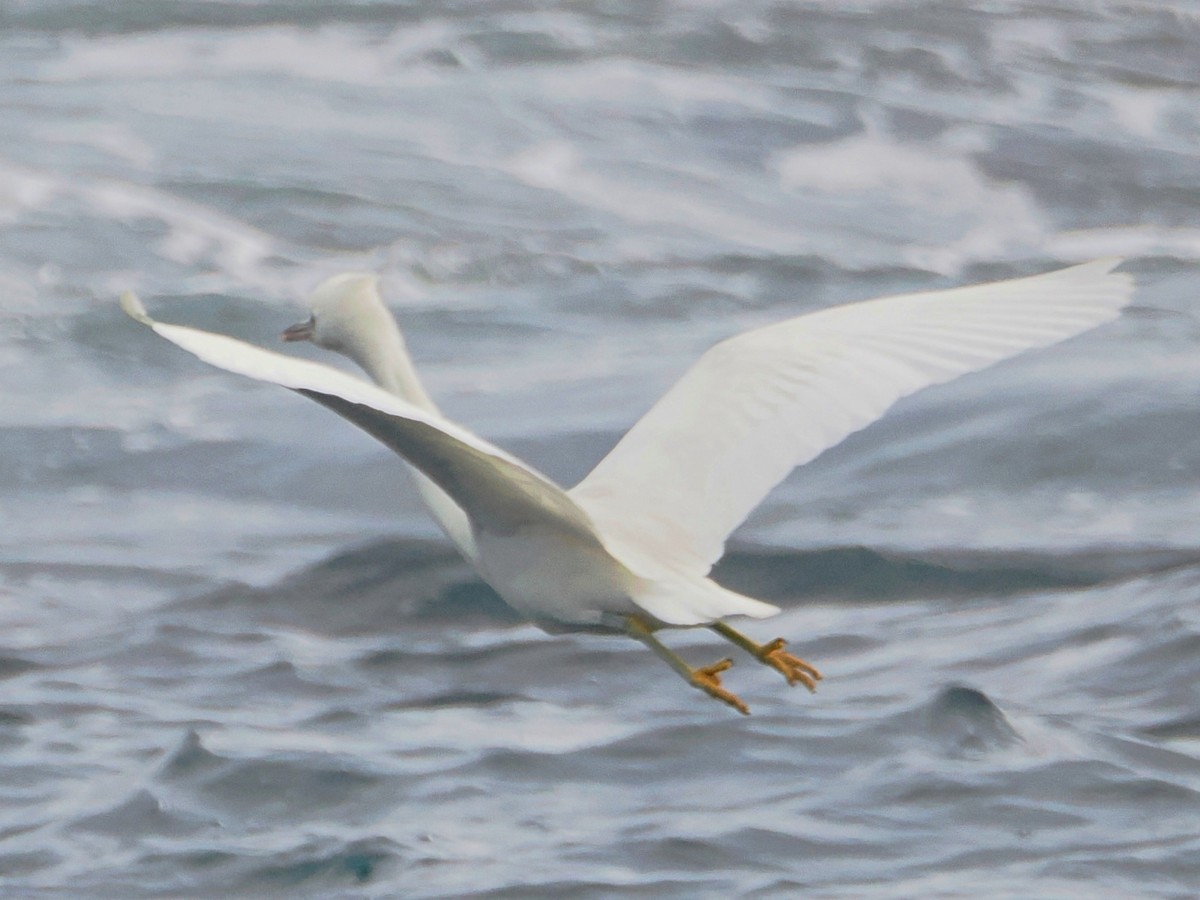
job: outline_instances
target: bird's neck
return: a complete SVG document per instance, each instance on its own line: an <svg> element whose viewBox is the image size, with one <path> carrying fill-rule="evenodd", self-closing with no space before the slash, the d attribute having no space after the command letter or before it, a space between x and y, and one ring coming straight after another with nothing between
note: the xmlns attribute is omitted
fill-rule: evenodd
<svg viewBox="0 0 1200 900"><path fill-rule="evenodd" d="M377 385L397 395L423 410L440 415L440 412L421 382L402 336L398 330L383 335L362 353L362 358L355 359Z"/></svg>
<svg viewBox="0 0 1200 900"><path fill-rule="evenodd" d="M421 383L401 333L396 329L384 333L380 339L354 357L356 361L380 387L401 397L422 410L441 416L440 411ZM479 554L468 518L452 499L428 477L414 469L412 473L418 490L426 506L448 538L455 544L466 559L474 565L478 562Z"/></svg>

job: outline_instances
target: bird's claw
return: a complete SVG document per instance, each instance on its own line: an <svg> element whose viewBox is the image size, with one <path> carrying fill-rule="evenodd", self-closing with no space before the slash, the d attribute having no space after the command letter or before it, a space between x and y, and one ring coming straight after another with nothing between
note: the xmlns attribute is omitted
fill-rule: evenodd
<svg viewBox="0 0 1200 900"><path fill-rule="evenodd" d="M776 638L762 647L758 655L760 660L780 672L791 686L801 682L811 693L816 691L816 682L822 679L821 673L809 663L785 651L786 641L782 638Z"/></svg>
<svg viewBox="0 0 1200 900"><path fill-rule="evenodd" d="M731 692L722 687L720 683L719 673L726 671L733 665L733 659L725 658L709 666L692 670L690 681L694 686L702 690L710 696L731 706L743 714L749 715L750 711L747 705Z"/></svg>

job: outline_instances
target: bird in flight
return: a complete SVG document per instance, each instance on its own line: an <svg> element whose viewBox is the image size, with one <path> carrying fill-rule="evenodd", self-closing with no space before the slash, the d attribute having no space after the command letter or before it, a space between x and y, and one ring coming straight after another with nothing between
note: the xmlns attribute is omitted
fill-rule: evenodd
<svg viewBox="0 0 1200 900"><path fill-rule="evenodd" d="M777 606L728 590L708 577L729 536L790 471L880 417L900 398L1037 347L1054 344L1116 318L1134 293L1132 277L1111 271L1122 261L1110 258L1023 278L944 290L899 295L828 308L732 336L710 348L582 481L568 491L520 460L443 416L422 386L396 321L381 302L375 276L348 272L323 281L310 296L311 318L282 332L285 341L308 341L351 358L371 377L371 383L332 367L270 351L223 335L154 321L133 293L121 295L123 311L167 340L217 368L291 389L334 411L394 450L415 469L417 487L434 518L482 578L511 606L547 631L621 632L645 644L693 686L745 714L749 707L720 681L732 660L694 667L658 639L665 628L707 627L795 684L814 690L822 675L814 666L787 651L783 637L761 643L728 625L727 617L765 618L780 612Z"/></svg>

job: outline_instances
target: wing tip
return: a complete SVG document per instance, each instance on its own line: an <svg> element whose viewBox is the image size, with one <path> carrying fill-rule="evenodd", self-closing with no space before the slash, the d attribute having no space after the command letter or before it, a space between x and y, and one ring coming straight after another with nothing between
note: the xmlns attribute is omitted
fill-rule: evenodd
<svg viewBox="0 0 1200 900"><path fill-rule="evenodd" d="M1077 268L1094 268L1101 272L1106 274L1111 272L1126 261L1126 258L1122 256L1109 256L1095 259L1077 266Z"/></svg>
<svg viewBox="0 0 1200 900"><path fill-rule="evenodd" d="M146 326L153 327L154 322L149 316L144 305L137 295L131 291L124 291L119 298L119 304L124 313L136 321Z"/></svg>
<svg viewBox="0 0 1200 900"><path fill-rule="evenodd" d="M1131 273L1113 271L1127 260L1122 256L1110 256L1047 272L1044 276L1031 276L1037 278L1045 277L1061 279L1062 286L1074 292L1085 291L1097 307L1110 310L1114 315L1131 302L1136 290L1136 280Z"/></svg>

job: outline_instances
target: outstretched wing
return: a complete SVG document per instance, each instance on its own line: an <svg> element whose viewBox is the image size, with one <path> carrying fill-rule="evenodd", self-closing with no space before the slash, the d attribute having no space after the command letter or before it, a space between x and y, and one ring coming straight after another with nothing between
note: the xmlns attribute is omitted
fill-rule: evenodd
<svg viewBox="0 0 1200 900"><path fill-rule="evenodd" d="M1133 295L1131 276L1111 273L1120 259L1102 260L1031 277L947 290L889 297L832 308L734 336L713 347L685 374L571 493L606 540L693 573L705 573L723 553L727 537L789 472L879 417L900 398L1031 349L1053 344L1115 318Z"/></svg>
<svg viewBox="0 0 1200 900"><path fill-rule="evenodd" d="M522 462L465 429L372 384L325 365L279 354L231 338L183 326L160 323L151 319L136 296L128 292L120 298L125 312L163 337L213 366L251 378L287 387L321 403L374 436L430 478L455 501L477 525L505 532L530 524L552 521L557 528L567 528L594 542L597 538L585 515L557 485Z"/></svg>

